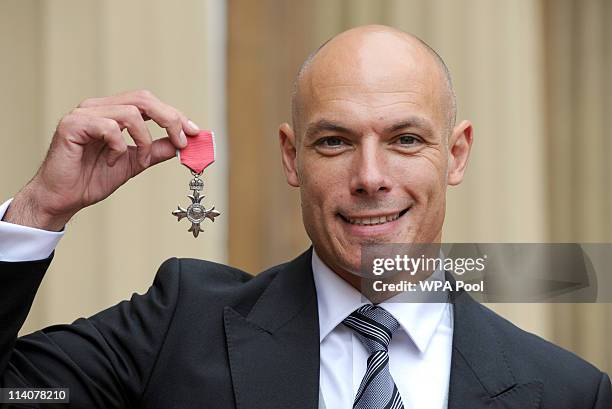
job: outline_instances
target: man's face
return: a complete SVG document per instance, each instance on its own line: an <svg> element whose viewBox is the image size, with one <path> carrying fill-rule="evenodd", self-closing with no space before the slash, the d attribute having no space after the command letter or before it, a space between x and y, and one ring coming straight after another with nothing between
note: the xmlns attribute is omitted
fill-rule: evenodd
<svg viewBox="0 0 612 409"><path fill-rule="evenodd" d="M356 66L344 69L327 54L321 56L330 62L318 61L302 84L303 97L300 119L295 140L297 184L300 188L304 226L319 255L332 269L353 272L359 271L362 244L382 243L440 242L445 210L445 197L449 164L447 111L442 100L442 78L430 55L421 50L409 50L412 54L390 65L384 63L390 51L371 44L366 53L358 56Z"/></svg>

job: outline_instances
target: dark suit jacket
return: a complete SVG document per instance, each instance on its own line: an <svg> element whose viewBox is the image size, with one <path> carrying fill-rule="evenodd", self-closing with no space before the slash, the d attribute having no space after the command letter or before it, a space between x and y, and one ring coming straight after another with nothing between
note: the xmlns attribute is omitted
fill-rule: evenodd
<svg viewBox="0 0 612 409"><path fill-rule="evenodd" d="M27 314L39 284L51 260L19 263L0 263L0 387L70 387L71 407L86 408L250 408L317 409L319 393L319 334L317 302L311 267L311 249L292 261L272 268L254 277L240 270L207 261L173 258L162 264L149 291L85 319L79 319L70 325L56 325L17 339L17 333ZM449 409L509 408L520 409L612 408L609 377L578 357L516 327L476 302L463 292L454 297L454 332L449 397Z"/></svg>

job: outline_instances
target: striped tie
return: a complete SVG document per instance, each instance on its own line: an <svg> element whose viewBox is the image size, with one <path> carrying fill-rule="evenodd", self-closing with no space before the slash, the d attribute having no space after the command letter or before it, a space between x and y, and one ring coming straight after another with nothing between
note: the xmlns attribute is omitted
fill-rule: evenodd
<svg viewBox="0 0 612 409"><path fill-rule="evenodd" d="M353 406L354 409L403 409L404 407L400 394L390 374L389 365L388 346L393 333L399 326L398 322L387 310L370 304L362 306L349 315L342 323L352 329L367 349L370 355L367 361L367 368L356 395Z"/></svg>

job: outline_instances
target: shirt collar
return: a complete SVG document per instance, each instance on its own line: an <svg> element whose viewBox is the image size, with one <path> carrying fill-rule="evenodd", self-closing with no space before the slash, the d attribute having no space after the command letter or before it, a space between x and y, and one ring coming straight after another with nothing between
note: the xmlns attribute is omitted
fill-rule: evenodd
<svg viewBox="0 0 612 409"><path fill-rule="evenodd" d="M317 297L319 320L320 343L324 340L347 316L360 306L370 303L360 292L331 270L319 257L313 247L312 256L312 268ZM421 353L426 349L438 326L447 307L447 303L432 303L396 302L401 293L379 304L379 305L391 313L398 321L401 327L409 336ZM435 271L434 275L444 277L442 271Z"/></svg>

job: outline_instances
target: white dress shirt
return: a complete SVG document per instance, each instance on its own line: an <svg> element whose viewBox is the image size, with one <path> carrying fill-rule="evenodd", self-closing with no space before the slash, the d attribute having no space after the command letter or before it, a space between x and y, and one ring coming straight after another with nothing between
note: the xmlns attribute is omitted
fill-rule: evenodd
<svg viewBox="0 0 612 409"><path fill-rule="evenodd" d="M452 305L448 303L431 303L397 302L397 295L378 305L384 308L398 320L400 327L393 335L389 346L390 372L397 386L406 409L447 409L447 398L449 385L453 330ZM368 352L352 330L340 323L352 312L360 306L368 303L357 290L328 268L313 250L312 266L318 302L320 334L320 394L328 409L350 409L367 367ZM444 274L440 271L433 274Z"/></svg>
<svg viewBox="0 0 612 409"><path fill-rule="evenodd" d="M399 390L406 409L446 409L449 382L452 345L452 306L447 303L422 303L398 302L396 296L380 304L398 320L400 327L393 335L389 348L390 372ZM353 332L341 323L348 315L360 306L368 303L359 292L327 267L313 250L312 267L317 294L320 332L320 395L327 409L350 409L366 368L368 352ZM53 251L65 232L52 232L0 221L0 260L14 262L46 259ZM4 215L11 200L0 205L0 220Z"/></svg>
<svg viewBox="0 0 612 409"><path fill-rule="evenodd" d="M9 206L13 199L11 199L0 205L0 261L12 262L42 260L48 257L53 251L65 232L53 232L24 226L1 221Z"/></svg>

